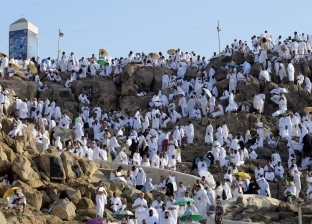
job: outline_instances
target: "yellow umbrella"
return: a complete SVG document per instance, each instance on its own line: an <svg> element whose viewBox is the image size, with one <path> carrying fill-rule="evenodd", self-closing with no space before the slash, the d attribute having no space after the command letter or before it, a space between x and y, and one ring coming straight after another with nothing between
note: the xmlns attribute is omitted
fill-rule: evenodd
<svg viewBox="0 0 312 224"><path fill-rule="evenodd" d="M18 190L22 188L19 187L13 187L9 189L4 193L3 198L4 199L8 197L8 196L14 192L14 190Z"/></svg>
<svg viewBox="0 0 312 224"><path fill-rule="evenodd" d="M29 68L31 73L36 74L38 72L37 67L33 64L29 64L28 63L27 68Z"/></svg>
<svg viewBox="0 0 312 224"><path fill-rule="evenodd" d="M154 61L159 59L160 58L159 54L152 52L148 54Z"/></svg>
<svg viewBox="0 0 312 224"><path fill-rule="evenodd" d="M0 56L5 55L7 56L7 54L3 52L0 52Z"/></svg>
<svg viewBox="0 0 312 224"><path fill-rule="evenodd" d="M232 176L237 176L237 174L240 178L245 179L251 179L250 175L244 172L238 172L236 173Z"/></svg>
<svg viewBox="0 0 312 224"><path fill-rule="evenodd" d="M175 55L176 49L170 49L166 52L170 55L172 55L173 52Z"/></svg>
<svg viewBox="0 0 312 224"><path fill-rule="evenodd" d="M107 51L105 49L101 48L100 50L99 48L99 54L102 54L102 51L104 55L107 56L109 55Z"/></svg>
<svg viewBox="0 0 312 224"><path fill-rule="evenodd" d="M312 107L305 107L304 110L306 113L311 113L312 111Z"/></svg>
<svg viewBox="0 0 312 224"><path fill-rule="evenodd" d="M13 63L9 63L10 66L11 64L11 66L14 70L15 72L19 70L19 66L17 64Z"/></svg>

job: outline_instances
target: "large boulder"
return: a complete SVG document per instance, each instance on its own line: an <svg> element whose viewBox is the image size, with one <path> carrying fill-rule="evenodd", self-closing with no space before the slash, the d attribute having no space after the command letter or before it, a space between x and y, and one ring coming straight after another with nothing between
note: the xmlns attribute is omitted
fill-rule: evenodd
<svg viewBox="0 0 312 224"><path fill-rule="evenodd" d="M76 208L74 204L71 202L65 199L59 199L56 203L52 210L50 214L58 217L63 220L67 221L71 220L75 217L76 213L75 212Z"/></svg>
<svg viewBox="0 0 312 224"><path fill-rule="evenodd" d="M4 174L8 172L11 167L11 163L8 160L8 158L6 154L3 150L1 144L0 147L0 174Z"/></svg>
<svg viewBox="0 0 312 224"><path fill-rule="evenodd" d="M29 82L17 80L14 80L0 79L0 86L1 84L2 88L10 90L9 91L9 99L11 103L10 107L8 109L8 114L10 114L15 108L15 102L13 98L14 95L16 95L23 99L27 98L30 99L37 97L37 87L38 87L36 82L32 82L32 81Z"/></svg>
<svg viewBox="0 0 312 224"><path fill-rule="evenodd" d="M154 71L158 68L148 67L142 67L134 72L134 82L138 87L138 91L140 92L144 91L146 92L150 91L151 86L154 76Z"/></svg>
<svg viewBox="0 0 312 224"><path fill-rule="evenodd" d="M7 221L2 212L0 210L0 223L3 224L7 224Z"/></svg>
<svg viewBox="0 0 312 224"><path fill-rule="evenodd" d="M96 163L93 160L87 161L84 159L79 159L78 161L80 166L82 170L85 175L90 177L96 172L98 168Z"/></svg>
<svg viewBox="0 0 312 224"><path fill-rule="evenodd" d="M216 83L215 84L216 88L217 86L218 92L218 96L221 96L223 93L223 89L225 89L223 88L228 89L229 85L229 80L227 79L225 79Z"/></svg>
<svg viewBox="0 0 312 224"><path fill-rule="evenodd" d="M139 90L139 86L138 85L134 83L134 78L133 76L126 80L127 81L122 82L121 89L121 96L136 96L136 94L137 94Z"/></svg>
<svg viewBox="0 0 312 224"><path fill-rule="evenodd" d="M134 114L138 109L142 109L143 110L149 107L149 103L151 100L153 96L153 93L150 92L145 96L140 97L136 96L124 96L120 97L120 104L121 110L123 110L128 109L134 116Z"/></svg>
<svg viewBox="0 0 312 224"><path fill-rule="evenodd" d="M51 179L60 180L66 179L66 174L63 165L62 161L59 155L57 155L53 154L53 155L42 153L39 158L39 165L40 169L44 171L47 176Z"/></svg>
<svg viewBox="0 0 312 224"><path fill-rule="evenodd" d="M61 154L61 158L66 175L66 179L72 179L76 177L75 173L73 172L72 167L74 163L74 159L75 160L68 152L64 152Z"/></svg>
<svg viewBox="0 0 312 224"><path fill-rule="evenodd" d="M23 193L25 196L27 200L27 203L31 205L38 210L40 210L42 203L42 198L41 193L37 190L34 189L28 185L22 182L18 182L14 185L21 188Z"/></svg>
<svg viewBox="0 0 312 224"><path fill-rule="evenodd" d="M161 89L162 85L162 78L165 73L170 77L172 75L173 71L171 69L164 67L156 67L155 69L154 67L154 72L153 81L151 87L151 91L157 92L157 91Z"/></svg>
<svg viewBox="0 0 312 224"><path fill-rule="evenodd" d="M122 83L126 82L129 78L133 77L136 71L142 68L144 66L141 64L130 64L126 65L123 69L123 71L121 75L121 81Z"/></svg>
<svg viewBox="0 0 312 224"><path fill-rule="evenodd" d="M184 74L184 79L188 81L192 80L190 79L195 79L198 72L198 69L192 68L188 68L186 71L185 76Z"/></svg>
<svg viewBox="0 0 312 224"><path fill-rule="evenodd" d="M20 155L16 157L12 164L12 171L17 174L19 178L23 181L29 181L38 180L40 177L38 173L36 172L35 172L29 159L22 155Z"/></svg>
<svg viewBox="0 0 312 224"><path fill-rule="evenodd" d="M228 73L228 69L227 69L223 67L218 67L220 68L217 68L215 72L214 77L216 80L218 82L223 80L226 79Z"/></svg>
<svg viewBox="0 0 312 224"><path fill-rule="evenodd" d="M118 99L117 96L117 88L114 82L110 79L105 79L102 77L94 77L89 79L89 78L81 80L78 80L73 83L71 87L72 91L74 94L76 99L78 99L78 96L83 92L86 94L91 103L99 103L99 105L104 111L108 111L116 109L117 105L116 103Z"/></svg>
<svg viewBox="0 0 312 224"><path fill-rule="evenodd" d="M65 128L58 126L54 127L51 131L55 134L53 134L54 138L58 137L62 137L61 138L62 141L66 141L72 139L72 140L75 139L75 135L74 130ZM65 142L63 142L63 145L65 145Z"/></svg>
<svg viewBox="0 0 312 224"><path fill-rule="evenodd" d="M262 69L263 71L262 64L256 63L258 64L253 64L251 68L250 75L254 77L259 78L259 74L261 71Z"/></svg>
<svg viewBox="0 0 312 224"><path fill-rule="evenodd" d="M232 60L232 58L228 56L222 56L215 58L211 58L208 65L206 66L205 70L209 75L209 70L213 67L217 68L221 67L225 67L228 62L229 64Z"/></svg>

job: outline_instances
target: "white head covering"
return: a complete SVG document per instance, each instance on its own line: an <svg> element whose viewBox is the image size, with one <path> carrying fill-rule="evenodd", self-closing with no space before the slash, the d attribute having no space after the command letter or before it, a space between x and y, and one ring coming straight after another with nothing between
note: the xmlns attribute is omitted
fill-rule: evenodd
<svg viewBox="0 0 312 224"><path fill-rule="evenodd" d="M177 191L177 186L175 181L172 176L169 176L168 178L170 183L174 184L173 185L173 188L174 192Z"/></svg>

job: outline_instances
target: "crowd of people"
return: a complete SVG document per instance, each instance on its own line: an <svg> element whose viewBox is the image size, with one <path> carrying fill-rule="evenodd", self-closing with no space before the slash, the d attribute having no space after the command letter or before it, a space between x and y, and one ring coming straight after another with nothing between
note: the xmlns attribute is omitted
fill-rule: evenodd
<svg viewBox="0 0 312 224"><path fill-rule="evenodd" d="M172 74L163 74L161 89L152 97L147 110L139 109L133 114L126 110L105 111L96 103L91 103L84 91L78 96L79 114L73 121L56 103L47 98L21 99L14 95L15 107L14 116L7 114L7 110L12 103L8 98L9 90L0 88L0 109L14 124L14 128L8 133L11 138L19 136L30 121L37 124L32 131L34 139L43 145L43 151L54 145L60 154L66 151L89 160L113 161L120 164L130 164L134 166L124 177L119 169L112 171L110 179L123 181L143 191L166 190L168 199L164 207L149 205L156 210L149 209L147 202L135 202L133 207L140 224L155 222L153 217L157 214L159 223L176 223L178 214L182 215L185 210L190 209L199 213L205 218L212 205L220 201L246 193L270 196L270 183L285 179L285 200L290 197L299 197L302 171L309 169L312 164L311 153L311 144L312 122L310 113L300 114L287 106L287 88L272 89L270 101L278 105L278 110L273 113L272 117L279 117L278 128L279 132L276 136L265 128L265 121L261 117L255 125L257 131L254 137L249 130L244 134L231 132L224 121L214 127L209 121L206 130L202 137L205 143L212 146L212 150L198 158L193 167L203 179L187 191L182 182L178 182L171 176L162 178L159 184L154 185L150 179L146 180L144 166L190 173L189 169L183 170L179 165L182 161L181 153L182 141L192 146L194 139L194 127L193 122L205 117L212 119L219 118L228 113L264 113L265 94L261 93L252 95L252 102L246 101L239 104L235 101L238 84L249 85L251 81L250 71L253 63L260 63L262 70L259 74L259 80L264 85L270 82L285 83L303 88L307 94L311 94L311 83L309 78L300 73L295 79L294 63L311 59L312 36L295 32L294 36L283 39L280 35L275 42L272 36L266 31L260 35L251 37L251 47L245 42L236 40L220 54L214 53L211 59L223 56L232 56L236 51L254 54L254 62L245 61L241 66L231 62L225 66L228 72L226 77L229 81L228 88L218 89L215 75L217 68L213 66L207 71L208 60L204 57L191 52L183 52L179 49L170 51L167 59L160 51L157 57L152 54L136 53L130 52L126 58L111 58L103 51L99 51L99 57L82 58L78 60L72 51L68 57L64 51L60 60L34 58L19 60L13 58L9 60L4 53L1 58L0 71L1 77L12 78L17 67L27 69L24 79L38 83L38 91L45 91L48 87L41 77L50 82L60 83L69 88L77 79L84 79L88 75L110 78L119 86L121 82L120 77L126 65L135 63L150 67L166 67L172 70ZM247 158L258 159L257 150L265 146L272 149L271 160L262 168L259 163L254 172L254 178L237 175L237 167L242 166ZM75 130L75 139L62 139L51 131L56 126ZM288 161L282 161L276 149L280 139L286 139L289 155ZM224 173L224 180L215 182L208 171L211 164L217 164ZM101 182L96 191L96 199L97 205L107 204L106 198L107 194ZM195 207L191 204L184 209L171 205L181 197L194 198ZM114 211L126 208L115 194L111 200L110 208ZM187 68L197 69L196 79L186 80L185 76ZM170 87L176 90L167 96L162 91ZM306 195L308 199L312 199L311 182ZM70 77L66 80L62 79L62 72L70 72ZM168 123L173 123L175 127L172 132L168 132L167 127ZM103 209L101 205L96 212L99 217L103 217ZM29 66L36 66L38 73L34 75ZM165 216L174 222L161 221ZM137 97L145 96L145 92L138 92ZM143 192L138 200L145 200ZM222 102L229 102L224 109ZM189 119L185 123L180 121L184 118ZM92 128L92 134L86 130ZM295 156L300 153L300 160Z"/></svg>

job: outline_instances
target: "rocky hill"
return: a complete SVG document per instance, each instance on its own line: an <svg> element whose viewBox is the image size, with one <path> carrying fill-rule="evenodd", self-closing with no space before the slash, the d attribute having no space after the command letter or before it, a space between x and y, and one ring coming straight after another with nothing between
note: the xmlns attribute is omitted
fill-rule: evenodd
<svg viewBox="0 0 312 224"><path fill-rule="evenodd" d="M59 154L55 148L51 146L45 153L39 153L37 146L31 135L32 124L23 130L23 135L13 140L7 136L13 125L4 115L1 119L3 129L0 132L0 176L6 173L18 175L22 182L18 184L23 190L29 204L28 208L24 214L18 214L7 207L7 202L1 198L0 223L10 223L80 223L95 217L94 188L99 179L104 180L110 196L114 191L123 197L123 202L130 207L139 192L133 188L121 183L112 183L108 178L110 168L105 162L97 163L80 158L68 153ZM21 72L11 80L0 79L0 85L4 88L11 89L9 99L14 102L13 96L17 95L21 98L46 97L55 101L71 118L76 117L80 107L77 100L80 92L86 92L92 104L99 103L100 107L106 111L113 110L119 107L123 110L127 109L133 113L139 108L146 110L151 99L161 88L162 75L166 72L169 76L173 74L172 70L165 68L152 68L139 65L129 65L124 68L121 77L122 85L117 87L111 79L101 77L89 78L74 82L71 88L64 88L63 84L48 83L48 90L42 93L37 94L37 85L33 82L20 81ZM287 84L278 85L274 83L269 83L261 87L258 78L260 70L260 64L253 64L253 55L237 52L231 57L223 57L212 59L206 68L206 72L213 66L217 67L215 75L220 93L222 89L228 87L227 73L224 67L227 63L233 61L237 64L241 64L246 60L252 63L251 73L253 77L250 85L238 85L235 101L239 104L245 101L252 101L252 94L263 92L266 96L264 115L235 113L225 115L217 119L204 118L199 121L193 121L195 132L194 145L189 146L183 141L182 154L183 165L190 166L195 155L203 155L211 148L204 145L204 137L207 124L209 120L213 125L222 124L224 120L231 132L239 132L244 133L248 130L255 134L255 124L258 118L263 117L265 126L275 134L277 119L270 115L278 109L270 99L270 90L279 87L286 87ZM245 202L244 206L236 205L235 211L228 211L228 218L236 220L261 221L265 223L295 223L298 210L292 205L280 202L268 216L264 203L258 208L245 206ZM311 105L311 97L305 93L301 87L295 86L289 86L287 94L288 108L292 107L294 111L303 112L304 107ZM249 159L238 170L253 174L255 166L259 163L264 165L266 160L270 158L271 150L265 147L258 150L259 159L255 160ZM311 78L312 61L295 64L295 76L301 73ZM281 200L283 199L283 193L282 182L277 183L270 183L272 197ZM62 190L68 190L72 203L65 200L59 200L51 213L47 214L49 208ZM286 162L288 158L288 153L285 140L280 140L277 152L282 156L282 161ZM73 136L73 131L57 127L54 131L65 138ZM210 169L216 180L222 179L224 174L214 164ZM189 80L195 77L197 73L197 69L188 69L184 77ZM307 204L303 211L307 221L311 205ZM164 199L164 192L155 192L146 195L147 199L152 200L154 194L159 193ZM0 185L0 198L9 187ZM105 213L108 219L113 219L109 210L105 208ZM173 89L168 88L162 91L167 95L173 92ZM137 97L136 94L142 91L146 92L147 96ZM8 111L10 114L16 106L13 102ZM172 131L175 125L168 123L168 131ZM305 198L304 185L299 197ZM189 119L180 119L179 124L185 124ZM65 73L61 75L64 80L70 75ZM227 100L221 102L224 107L228 104ZM304 173L302 182L306 176L311 173ZM257 211L260 215L250 215ZM264 198L260 200L269 200Z"/></svg>

